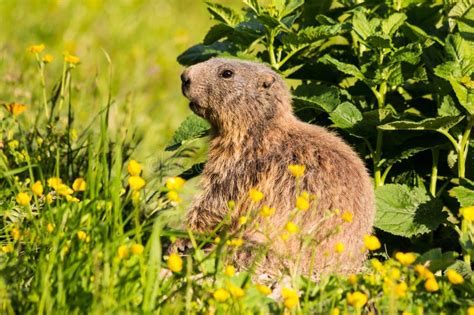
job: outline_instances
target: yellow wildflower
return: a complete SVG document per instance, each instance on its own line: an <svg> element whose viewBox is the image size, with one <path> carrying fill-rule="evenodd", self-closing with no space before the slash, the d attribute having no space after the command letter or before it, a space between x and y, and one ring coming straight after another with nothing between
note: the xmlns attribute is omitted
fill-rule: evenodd
<svg viewBox="0 0 474 315"><path fill-rule="evenodd" d="M341 253L344 251L344 244L342 242L338 242L337 244L336 242L335 248L335 252L340 254Z"/></svg>
<svg viewBox="0 0 474 315"><path fill-rule="evenodd" d="M139 176L141 172L142 168L142 166L135 160L130 160L127 167L128 173L133 176Z"/></svg>
<svg viewBox="0 0 474 315"><path fill-rule="evenodd" d="M87 233L83 231L78 231L77 234L77 238L82 241L87 239Z"/></svg>
<svg viewBox="0 0 474 315"><path fill-rule="evenodd" d="M342 215L342 219L346 222L351 223L353 219L353 214L350 212L345 211Z"/></svg>
<svg viewBox="0 0 474 315"><path fill-rule="evenodd" d="M24 192L17 193L16 200L19 205L25 206L29 205L30 201L31 201L31 197L28 193Z"/></svg>
<svg viewBox="0 0 474 315"><path fill-rule="evenodd" d="M349 274L348 281L349 283L353 285L355 285L356 284L358 279L357 275L353 274L351 274L350 276Z"/></svg>
<svg viewBox="0 0 474 315"><path fill-rule="evenodd" d="M235 267L231 265L227 265L225 268L225 274L230 277L234 276L235 274Z"/></svg>
<svg viewBox="0 0 474 315"><path fill-rule="evenodd" d="M245 291L241 288L237 286L231 284L229 287L229 290L233 297L240 298L244 296L245 295Z"/></svg>
<svg viewBox="0 0 474 315"><path fill-rule="evenodd" d="M297 197L296 202L296 208L303 211L308 210L310 206L309 200L310 199L304 196L305 195L301 195Z"/></svg>
<svg viewBox="0 0 474 315"><path fill-rule="evenodd" d="M4 104L4 105L8 112L9 112L14 116L16 116L22 113L26 110L26 105L18 103L11 103L9 104Z"/></svg>
<svg viewBox="0 0 474 315"><path fill-rule="evenodd" d="M247 223L248 219L246 216L241 216L238 220L238 224L241 225L243 225Z"/></svg>
<svg viewBox="0 0 474 315"><path fill-rule="evenodd" d="M420 264L417 264L414 269L415 269L415 271L419 273L420 277L426 279L434 278L434 276L432 272L426 267Z"/></svg>
<svg viewBox="0 0 474 315"><path fill-rule="evenodd" d="M16 140L12 140L8 142L8 147L13 150L16 150L18 148L19 144L20 143Z"/></svg>
<svg viewBox="0 0 474 315"><path fill-rule="evenodd" d="M464 282L464 278L455 270L453 269L448 269L446 272L447 277L449 281L453 284L458 285L456 284L461 284Z"/></svg>
<svg viewBox="0 0 474 315"><path fill-rule="evenodd" d="M216 244L219 244L221 240L221 238L220 237L216 237L214 240L215 245Z"/></svg>
<svg viewBox="0 0 474 315"><path fill-rule="evenodd" d="M31 187L31 189L34 195L38 196L38 197L43 195L44 188L43 187L42 183L40 181L36 181Z"/></svg>
<svg viewBox="0 0 474 315"><path fill-rule="evenodd" d="M13 252L13 246L10 244L9 244L2 246L1 249L3 253L9 253Z"/></svg>
<svg viewBox="0 0 474 315"><path fill-rule="evenodd" d="M16 227L14 227L11 231L12 238L15 240L19 240L21 236L21 234L20 230Z"/></svg>
<svg viewBox="0 0 474 315"><path fill-rule="evenodd" d="M243 245L243 240L241 239L232 239L227 241L227 245L237 247L239 247Z"/></svg>
<svg viewBox="0 0 474 315"><path fill-rule="evenodd" d="M263 284L258 284L258 282L255 286L258 291L264 295L268 295L272 293L272 290L267 286Z"/></svg>
<svg viewBox="0 0 474 315"><path fill-rule="evenodd" d="M304 175L305 169L305 165L290 165L289 164L288 169L293 176L296 177L300 177Z"/></svg>
<svg viewBox="0 0 474 315"><path fill-rule="evenodd" d="M290 233L286 232L283 232L280 236L280 238L284 241L288 240L290 236Z"/></svg>
<svg viewBox="0 0 474 315"><path fill-rule="evenodd" d="M65 61L70 64L75 65L79 63L80 62L80 58L76 56L68 54L66 54L64 58Z"/></svg>
<svg viewBox="0 0 474 315"><path fill-rule="evenodd" d="M281 292L281 294L284 300L284 303L285 307L289 308L289 309L294 307L298 304L299 300L299 297L297 291L294 290L289 288L284 287Z"/></svg>
<svg viewBox="0 0 474 315"><path fill-rule="evenodd" d="M32 45L28 47L28 51L32 53L38 53L42 52L45 48L45 45L43 44L35 44L37 45Z"/></svg>
<svg viewBox="0 0 474 315"><path fill-rule="evenodd" d="M57 189L62 183L62 179L58 177L52 177L47 180L47 185L52 188L55 189Z"/></svg>
<svg viewBox="0 0 474 315"><path fill-rule="evenodd" d="M131 244L130 250L132 253L132 254L136 255L140 255L142 254L144 250L144 246L140 244L133 244L132 246Z"/></svg>
<svg viewBox="0 0 474 315"><path fill-rule="evenodd" d="M360 308L364 306L367 302L368 300L367 296L363 293L359 291L355 291L355 292L347 294L347 301L348 303L356 308Z"/></svg>
<svg viewBox="0 0 474 315"><path fill-rule="evenodd" d="M51 204L53 201L53 195L51 194L47 194L46 196L46 200L47 204Z"/></svg>
<svg viewBox="0 0 474 315"><path fill-rule="evenodd" d="M119 246L119 247L117 251L118 255L118 256L120 259L124 259L124 258L128 257L129 251L129 249L127 245L123 245Z"/></svg>
<svg viewBox="0 0 474 315"><path fill-rule="evenodd" d="M74 191L68 186L64 184L59 184L55 189L58 194L63 196L67 196L71 195Z"/></svg>
<svg viewBox="0 0 474 315"><path fill-rule="evenodd" d="M332 310L331 308L330 315L338 315L340 314L340 310L337 308L333 308Z"/></svg>
<svg viewBox="0 0 474 315"><path fill-rule="evenodd" d="M233 200L229 200L227 204L228 208L232 210L235 208L235 201Z"/></svg>
<svg viewBox="0 0 474 315"><path fill-rule="evenodd" d="M430 292L434 292L439 290L439 286L435 278L434 277L432 278L428 278L425 282L424 286L426 290Z"/></svg>
<svg viewBox="0 0 474 315"><path fill-rule="evenodd" d="M215 299L220 302L223 302L229 298L230 296L229 292L224 289L220 288L213 293L214 300Z"/></svg>
<svg viewBox="0 0 474 315"><path fill-rule="evenodd" d="M469 222L474 222L474 206L468 206L470 207L465 207L460 209L460 213L461 213L464 219L465 220Z"/></svg>
<svg viewBox="0 0 474 315"><path fill-rule="evenodd" d="M182 270L183 266L183 261L181 257L177 254L176 253L172 253L169 257L167 263L168 268L173 272L179 272Z"/></svg>
<svg viewBox="0 0 474 315"><path fill-rule="evenodd" d="M54 59L54 58L51 54L47 54L43 56L42 61L47 64L48 63L52 62Z"/></svg>
<svg viewBox="0 0 474 315"><path fill-rule="evenodd" d="M263 199L264 195L264 194L256 189L252 189L254 188L250 189L249 194L248 192L250 199L254 202L258 202Z"/></svg>
<svg viewBox="0 0 474 315"><path fill-rule="evenodd" d="M390 271L390 277L393 279L398 280L400 278L401 274L400 269L396 268L392 268Z"/></svg>
<svg viewBox="0 0 474 315"><path fill-rule="evenodd" d="M379 249L381 246L381 244L377 237L373 235L365 235L364 237L364 241L365 247L369 250L373 251Z"/></svg>
<svg viewBox="0 0 474 315"><path fill-rule="evenodd" d="M290 221L286 224L285 229L286 231L291 234L297 233L299 230L299 228L294 222Z"/></svg>
<svg viewBox="0 0 474 315"><path fill-rule="evenodd" d="M145 181L142 177L138 176L130 176L128 180L128 183L131 189L136 191L142 189L145 185Z"/></svg>
<svg viewBox="0 0 474 315"><path fill-rule="evenodd" d="M167 189L172 190L180 190L184 185L186 181L183 178L179 177L171 177L166 180L166 185Z"/></svg>
<svg viewBox="0 0 474 315"><path fill-rule="evenodd" d="M55 228L53 224L49 223L47 225L47 230L50 234L51 233L53 232Z"/></svg>
<svg viewBox="0 0 474 315"><path fill-rule="evenodd" d="M86 187L86 182L83 177L79 177L74 180L72 187L74 191L85 191Z"/></svg>
<svg viewBox="0 0 474 315"><path fill-rule="evenodd" d="M470 306L467 311L467 315L474 315L474 306Z"/></svg>
<svg viewBox="0 0 474 315"><path fill-rule="evenodd" d="M399 252L395 254L395 258L403 265L407 266L412 264L416 259L417 258L415 254L410 252L409 253L405 253Z"/></svg>
<svg viewBox="0 0 474 315"><path fill-rule="evenodd" d="M407 284L403 281L399 283L395 286L395 292L398 297L402 297L406 296L406 291L407 293L408 288Z"/></svg>
<svg viewBox="0 0 474 315"><path fill-rule="evenodd" d="M171 201L178 202L178 203L182 201L182 200L179 195L178 192L174 191L169 191L167 194L167 198Z"/></svg>
<svg viewBox="0 0 474 315"><path fill-rule="evenodd" d="M272 216L275 212L275 208L271 208L265 205L261 208L260 213L260 215L265 218L268 217Z"/></svg>
<svg viewBox="0 0 474 315"><path fill-rule="evenodd" d="M73 203L77 203L81 201L77 198L73 196L67 195L65 196L66 200L67 201Z"/></svg>

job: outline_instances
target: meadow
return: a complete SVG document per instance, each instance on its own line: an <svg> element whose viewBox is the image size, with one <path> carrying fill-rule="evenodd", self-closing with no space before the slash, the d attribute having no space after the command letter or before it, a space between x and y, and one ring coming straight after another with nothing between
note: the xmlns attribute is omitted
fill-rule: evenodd
<svg viewBox="0 0 474 315"><path fill-rule="evenodd" d="M472 259L474 252L474 163L471 130L474 122L472 40L474 10L468 1L325 1L317 2L298 0L200 2L192 0L168 1L7 1L0 3L0 110L0 314L165 314L174 313L243 314L474 314ZM196 181L205 159L208 124L192 114L181 92L179 75L184 67L215 56L234 56L268 63L291 84L295 113L302 120L334 129L360 153L372 175L377 197L377 216L374 233L363 238L369 258L362 274L345 275L329 274L316 280L295 270L284 270L278 279L265 280L255 276L252 268L245 270L231 264L229 257L246 243L238 233L254 219L274 215L271 208L254 206L249 217L239 218L239 231L230 232L223 228L201 236L182 229L182 218L196 191ZM190 240L195 249L188 255L167 254L167 247L181 238ZM304 240L304 233L289 222L281 233L281 239L292 237ZM295 205L295 214L310 210L310 200L302 193ZM347 225L353 220L347 209L330 209L330 216L340 216ZM288 166L296 181L304 174L304 166ZM249 187L249 195L256 205L263 197ZM344 251L344 244L337 244L333 256ZM211 251L203 249L213 243Z"/></svg>

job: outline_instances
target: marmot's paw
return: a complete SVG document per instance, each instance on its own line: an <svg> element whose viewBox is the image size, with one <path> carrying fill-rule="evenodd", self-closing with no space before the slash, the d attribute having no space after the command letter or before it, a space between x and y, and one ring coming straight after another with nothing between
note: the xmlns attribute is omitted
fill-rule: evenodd
<svg viewBox="0 0 474 315"><path fill-rule="evenodd" d="M169 254L173 253L184 254L188 253L191 249L193 247L191 241L186 239L178 239L168 247L167 253Z"/></svg>

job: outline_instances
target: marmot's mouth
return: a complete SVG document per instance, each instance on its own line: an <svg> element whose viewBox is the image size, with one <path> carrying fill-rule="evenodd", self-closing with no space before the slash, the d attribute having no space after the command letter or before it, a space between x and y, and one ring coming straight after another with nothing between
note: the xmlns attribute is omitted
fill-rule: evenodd
<svg viewBox="0 0 474 315"><path fill-rule="evenodd" d="M191 101L189 104L190 109L196 114L199 116L204 117L203 115L204 113L204 109L196 102Z"/></svg>

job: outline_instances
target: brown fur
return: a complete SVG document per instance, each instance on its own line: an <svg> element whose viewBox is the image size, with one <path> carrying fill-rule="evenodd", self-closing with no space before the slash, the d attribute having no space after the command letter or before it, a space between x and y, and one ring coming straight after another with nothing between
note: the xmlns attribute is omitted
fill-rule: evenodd
<svg viewBox="0 0 474 315"><path fill-rule="evenodd" d="M215 228L228 212L227 204L230 199L238 202L232 214L234 221L251 207L248 192L251 187L263 191L265 198L257 206L266 205L276 208L276 213L266 221L260 218L260 226L270 227L270 250L261 262L260 271L270 273L286 268L299 268L305 272L309 271L313 251L315 274L331 271L346 273L359 270L365 258L363 247L363 235L371 233L375 211L373 187L369 176L361 159L344 141L324 128L300 122L292 113L291 95L283 80L267 66L258 63L231 59L215 58L188 68L183 74L183 92L191 101L190 106L195 113L207 119L213 125L213 135L211 140L208 161L203 172L202 181L203 192L194 202L187 216L188 227L194 231L207 232ZM294 219L301 230L300 234L309 233L314 239L306 246L302 246L297 235L284 242L279 238L295 205L297 190L295 179L288 171L289 164L301 164L306 166L306 172L300 180L301 189L317 196L311 208ZM255 229L245 230L244 237L248 244L266 243L265 237ZM339 215L323 219L331 210L350 211L353 215L353 223L343 222ZM235 257L236 263L244 267L250 257L242 254ZM335 253L334 247L338 241L346 245L342 254ZM223 70L231 70L234 75L230 78L222 77Z"/></svg>

